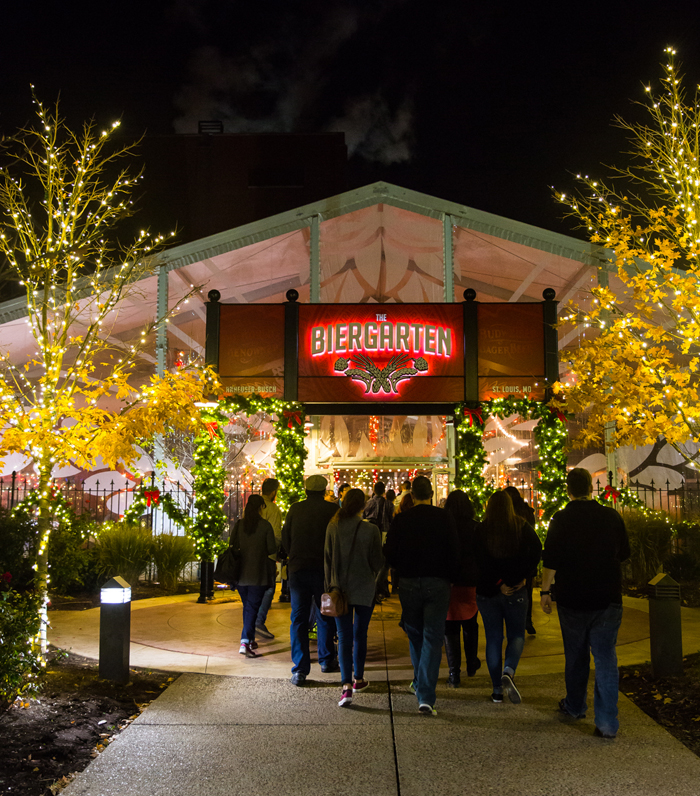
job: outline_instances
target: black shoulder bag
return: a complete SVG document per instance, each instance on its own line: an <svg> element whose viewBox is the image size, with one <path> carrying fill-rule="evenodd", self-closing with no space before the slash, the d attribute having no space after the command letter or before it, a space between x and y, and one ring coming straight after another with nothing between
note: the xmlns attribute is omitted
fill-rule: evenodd
<svg viewBox="0 0 700 796"><path fill-rule="evenodd" d="M240 519L235 525L229 546L225 552L218 558L214 573L214 579L221 583L226 583L234 589L240 578L242 562L242 557L239 540L239 531Z"/></svg>

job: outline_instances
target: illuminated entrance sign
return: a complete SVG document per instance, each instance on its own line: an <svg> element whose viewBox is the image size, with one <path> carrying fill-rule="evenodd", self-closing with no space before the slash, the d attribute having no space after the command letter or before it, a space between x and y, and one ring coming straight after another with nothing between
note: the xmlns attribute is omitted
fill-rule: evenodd
<svg viewBox="0 0 700 796"><path fill-rule="evenodd" d="M464 393L463 309L457 304L429 305L384 305L378 313L378 305L301 305L299 321L299 400L338 402L365 400L425 402L435 400L436 390L441 396L440 400L461 400Z"/></svg>
<svg viewBox="0 0 700 796"><path fill-rule="evenodd" d="M376 321L340 323L334 325L313 327L311 331L311 355L316 356L333 353L394 352L419 352L449 357L452 355L454 334L452 328L419 323L398 322L394 323L388 322L386 313L376 313Z"/></svg>
<svg viewBox="0 0 700 796"><path fill-rule="evenodd" d="M211 296L207 309L207 362L217 368L226 390L232 393L258 393L327 407L329 413L334 404L388 404L370 411L389 413L389 404L405 404L418 407L407 411L420 411L420 404L447 405L463 401L476 402L499 397L521 397L544 400L547 386L558 377L556 311L553 292L540 303L483 303L475 301L475 292L467 289L464 303L423 304L309 304L297 302L298 292L290 289L285 304L222 304Z"/></svg>

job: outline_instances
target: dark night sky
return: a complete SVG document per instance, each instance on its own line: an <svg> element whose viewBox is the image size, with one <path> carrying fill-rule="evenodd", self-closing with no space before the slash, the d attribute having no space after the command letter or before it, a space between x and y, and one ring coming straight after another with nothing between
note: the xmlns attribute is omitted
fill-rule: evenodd
<svg viewBox="0 0 700 796"><path fill-rule="evenodd" d="M700 79L700 7L696 2L518 3L428 2L424 0L326 0L247 2L232 0L170 0L54 3L41 0L4 10L0 132L6 134L32 118L28 84L32 81L46 103L61 93L63 111L73 124L93 115L102 123L121 116L125 134L195 132L197 119L222 118L231 132L344 130L351 154L348 188L381 179L564 233L573 229L561 220L548 186L571 188L570 171L600 172L600 162L620 162L625 138L610 125L614 113L634 114L630 100L643 98L642 81L658 86L665 45L675 45L691 87Z"/></svg>

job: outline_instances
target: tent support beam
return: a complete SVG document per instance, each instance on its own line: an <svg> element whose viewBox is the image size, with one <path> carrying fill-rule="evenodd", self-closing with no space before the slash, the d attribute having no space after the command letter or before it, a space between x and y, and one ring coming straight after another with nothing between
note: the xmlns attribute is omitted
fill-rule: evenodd
<svg viewBox="0 0 700 796"><path fill-rule="evenodd" d="M316 214L311 217L310 238L310 303L320 303L320 215Z"/></svg>
<svg viewBox="0 0 700 796"><path fill-rule="evenodd" d="M168 271L162 264L158 269L157 296L156 316L159 322L157 327L156 336L156 375L163 378L166 368L167 342L167 325L164 320L168 310Z"/></svg>
<svg viewBox="0 0 700 796"><path fill-rule="evenodd" d="M444 282L444 302L449 303L454 302L454 263L453 228L454 220L452 216L448 214L443 214L443 240Z"/></svg>

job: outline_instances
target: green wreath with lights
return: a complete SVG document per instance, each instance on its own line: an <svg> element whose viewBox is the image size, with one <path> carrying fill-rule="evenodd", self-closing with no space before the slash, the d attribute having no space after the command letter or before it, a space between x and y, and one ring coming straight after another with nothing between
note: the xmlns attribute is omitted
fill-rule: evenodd
<svg viewBox="0 0 700 796"><path fill-rule="evenodd" d="M130 523L139 521L141 517L153 508L158 508L175 523L184 529L185 533L191 537L194 520L180 507L170 494L161 492L157 487L143 483L134 489L134 499L129 507L123 515L123 521Z"/></svg>
<svg viewBox="0 0 700 796"><path fill-rule="evenodd" d="M502 418L515 414L528 419L540 419L533 432L539 455L538 487L541 497L542 513L537 524L542 528L556 511L564 507L568 501L566 489L566 456L565 447L567 439L566 418L564 414L543 403L526 399L498 398L480 403L461 403L456 405L454 418L456 437L456 463L455 486L465 491L482 505L495 489L485 481L483 474L487 461L483 445L483 433L486 420L490 415Z"/></svg>
<svg viewBox="0 0 700 796"><path fill-rule="evenodd" d="M305 433L305 407L301 403L252 394L251 396L228 395L221 398L216 407L206 407L202 412L204 427L196 436L193 468L196 517L190 532L198 557L210 562L227 546L221 537L227 526L227 520L223 510L226 496L224 489L226 472L223 464L226 448L223 429L229 420L228 414L243 412L248 416L261 412L277 417L273 422L277 443L274 455L276 478L280 481L277 503L284 514L295 500L304 499L304 464L307 454L304 443Z"/></svg>
<svg viewBox="0 0 700 796"><path fill-rule="evenodd" d="M618 487L607 485L601 493L595 499L603 505L617 509L622 507L627 508L637 509L641 511L645 514L652 512L640 498L628 486L622 485Z"/></svg>

